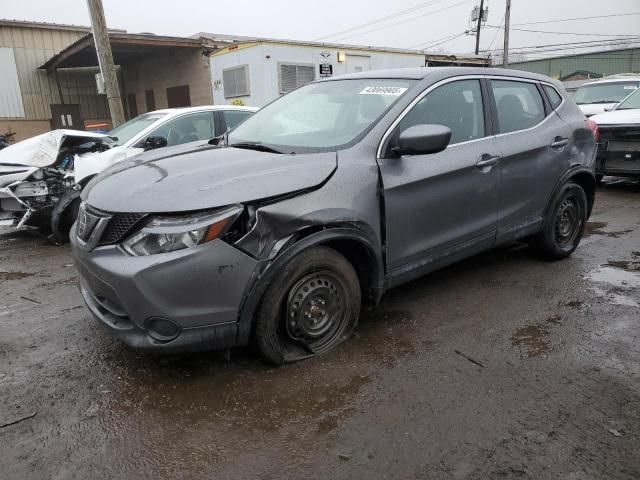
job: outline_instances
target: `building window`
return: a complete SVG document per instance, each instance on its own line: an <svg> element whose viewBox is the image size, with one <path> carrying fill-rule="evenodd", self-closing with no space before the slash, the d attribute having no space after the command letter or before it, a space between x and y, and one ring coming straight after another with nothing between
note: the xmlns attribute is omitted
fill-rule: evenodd
<svg viewBox="0 0 640 480"><path fill-rule="evenodd" d="M189 86L187 85L183 85L181 86L171 87L166 89L167 96L167 100L168 108L174 108L187 107L191 106Z"/></svg>
<svg viewBox="0 0 640 480"><path fill-rule="evenodd" d="M147 112L150 112L156 110L155 102L155 98L154 91L151 89L145 91L145 96L146 102Z"/></svg>
<svg viewBox="0 0 640 480"><path fill-rule="evenodd" d="M223 83L224 97L227 98L246 96L250 95L249 78L249 65L243 65L241 66L235 67L223 70Z"/></svg>
<svg viewBox="0 0 640 480"><path fill-rule="evenodd" d="M315 80L315 65L285 64L279 64L279 77L280 93L282 94L287 93L297 88Z"/></svg>

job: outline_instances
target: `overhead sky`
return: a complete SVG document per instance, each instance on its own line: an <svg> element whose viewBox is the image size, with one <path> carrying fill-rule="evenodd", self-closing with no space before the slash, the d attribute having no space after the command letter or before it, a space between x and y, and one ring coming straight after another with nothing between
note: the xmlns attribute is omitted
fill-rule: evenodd
<svg viewBox="0 0 640 480"><path fill-rule="evenodd" d="M423 48L459 53L471 53L475 44L475 38L462 33L470 28L469 18L472 9L481 0L396 0L387 2L367 0L325 0L321 1L287 0L250 1L244 0L103 0L108 24L114 28L121 28L133 33L146 32L167 35L189 36L202 31L215 33L344 43L405 48ZM584 51L575 47L592 44L578 42L609 41L624 42L627 35L634 35L640 40L640 0L512 0L512 22L511 48L524 47L530 58L555 55L562 52L553 49L566 46L572 54ZM0 13L1 18L89 25L86 0L32 0L12 1L4 0ZM481 50L502 47L502 32L496 28L502 24L506 0L484 0L489 9L487 25L481 32ZM550 23L530 23L618 14L626 15ZM559 45L532 52L530 46ZM360 28L352 29L368 22L376 22Z"/></svg>

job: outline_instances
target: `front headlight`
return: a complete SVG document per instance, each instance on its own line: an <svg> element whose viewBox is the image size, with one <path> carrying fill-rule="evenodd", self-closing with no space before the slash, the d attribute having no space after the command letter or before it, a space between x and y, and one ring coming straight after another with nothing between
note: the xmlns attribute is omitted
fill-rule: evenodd
<svg viewBox="0 0 640 480"><path fill-rule="evenodd" d="M221 210L204 212L175 216L156 216L151 218L142 230L125 240L122 244L122 248L130 255L139 256L170 252L196 246L216 239L223 235L243 210L242 206L235 205Z"/></svg>

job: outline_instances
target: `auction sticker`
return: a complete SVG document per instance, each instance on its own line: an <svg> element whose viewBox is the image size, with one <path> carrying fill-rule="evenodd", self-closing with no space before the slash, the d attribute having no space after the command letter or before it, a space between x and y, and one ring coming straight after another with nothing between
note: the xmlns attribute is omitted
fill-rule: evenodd
<svg viewBox="0 0 640 480"><path fill-rule="evenodd" d="M405 87L395 87L373 86L366 87L358 94L365 95L381 95L400 96L409 88Z"/></svg>

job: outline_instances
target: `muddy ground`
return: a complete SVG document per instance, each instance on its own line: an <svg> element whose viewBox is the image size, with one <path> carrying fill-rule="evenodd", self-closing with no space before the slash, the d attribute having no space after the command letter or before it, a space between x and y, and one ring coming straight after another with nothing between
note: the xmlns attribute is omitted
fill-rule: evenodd
<svg viewBox="0 0 640 480"><path fill-rule="evenodd" d="M130 351L105 333L83 307L69 250L23 234L0 234L0 425L36 415L0 429L0 477L8 479L197 478L394 479L639 479L640 471L640 184L615 180L600 190L584 241L571 259L555 263L541 262L520 246L492 251L398 288L386 295L378 309L365 311L356 338L330 355L281 368L270 368L248 349L233 350L230 364L215 353L165 357Z"/></svg>

